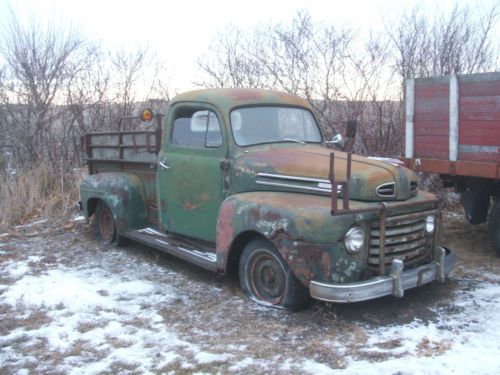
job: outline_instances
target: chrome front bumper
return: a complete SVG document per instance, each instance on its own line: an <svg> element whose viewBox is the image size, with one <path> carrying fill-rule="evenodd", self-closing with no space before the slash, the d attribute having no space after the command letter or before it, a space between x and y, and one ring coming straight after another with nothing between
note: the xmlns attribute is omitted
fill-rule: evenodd
<svg viewBox="0 0 500 375"><path fill-rule="evenodd" d="M311 297L320 300L332 302L355 302L373 299L388 295L392 295L398 297L403 297L404 291L437 280L441 282L445 282L445 277L449 274L456 264L456 254L449 249L444 247L439 247L436 249L435 260L428 264L403 272L403 261L397 259L392 262L390 275L385 276L379 276L368 280L346 284L332 284L315 281L311 281L309 286Z"/></svg>

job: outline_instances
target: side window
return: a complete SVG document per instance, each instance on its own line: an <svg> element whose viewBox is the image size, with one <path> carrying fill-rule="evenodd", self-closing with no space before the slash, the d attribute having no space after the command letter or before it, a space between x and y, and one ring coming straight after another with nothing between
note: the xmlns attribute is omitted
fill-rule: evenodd
<svg viewBox="0 0 500 375"><path fill-rule="evenodd" d="M171 135L171 143L175 145L200 148L216 148L222 145L222 138L220 125L217 116L213 111L188 108L177 111L173 124Z"/></svg>

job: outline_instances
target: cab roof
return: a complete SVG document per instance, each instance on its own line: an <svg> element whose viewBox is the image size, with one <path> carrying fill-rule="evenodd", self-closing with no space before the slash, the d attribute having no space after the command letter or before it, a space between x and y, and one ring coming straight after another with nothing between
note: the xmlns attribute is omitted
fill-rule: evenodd
<svg viewBox="0 0 500 375"><path fill-rule="evenodd" d="M266 90L234 88L224 88L222 89L205 89L186 92L178 95L172 99L171 103L190 101L209 103L227 111L240 106L249 106L262 104L267 105L275 105L298 106L312 109L309 103L296 95L280 92Z"/></svg>

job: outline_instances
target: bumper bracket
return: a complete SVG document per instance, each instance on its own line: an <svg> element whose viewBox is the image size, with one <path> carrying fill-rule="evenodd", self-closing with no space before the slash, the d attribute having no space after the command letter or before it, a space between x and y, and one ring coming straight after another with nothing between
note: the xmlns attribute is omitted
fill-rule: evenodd
<svg viewBox="0 0 500 375"><path fill-rule="evenodd" d="M457 258L455 253L449 249L444 247L438 247L433 262L403 272L404 262L396 258L392 263L390 274L385 276L379 276L368 280L345 284L334 284L316 281L311 281L309 286L311 298L332 302L355 302L373 299L388 295L392 295L396 297L403 297L405 290L420 286L436 280L440 282L444 282L447 276L453 269L456 263Z"/></svg>

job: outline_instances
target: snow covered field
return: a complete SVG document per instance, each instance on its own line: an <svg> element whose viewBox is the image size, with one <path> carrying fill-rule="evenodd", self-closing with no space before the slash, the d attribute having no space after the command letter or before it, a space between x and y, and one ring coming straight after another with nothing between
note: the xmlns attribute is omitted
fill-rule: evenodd
<svg viewBox="0 0 500 375"><path fill-rule="evenodd" d="M181 261L139 245L132 245L124 249L106 248L94 241L91 230L79 221L75 226L38 235L8 235L0 238L0 374L52 373L70 374L151 373L212 373L381 374L499 374L500 369L500 261L491 254L487 266L461 264L455 276L445 285L433 285L410 293L402 300L391 298L349 305L315 303L307 310L295 314L256 306L242 295L236 279L218 277Z"/></svg>

